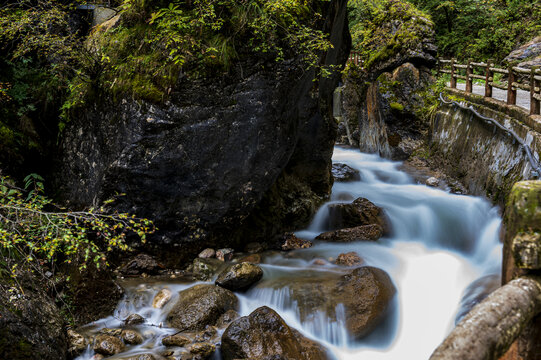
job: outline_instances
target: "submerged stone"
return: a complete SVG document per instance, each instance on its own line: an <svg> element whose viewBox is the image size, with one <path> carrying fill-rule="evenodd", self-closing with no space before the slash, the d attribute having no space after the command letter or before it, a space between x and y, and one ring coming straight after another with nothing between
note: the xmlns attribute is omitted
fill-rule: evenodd
<svg viewBox="0 0 541 360"><path fill-rule="evenodd" d="M362 260L356 252L351 252L347 253L343 253L339 255L338 256L335 262L336 265L349 266L349 267L354 266L358 266L362 265L364 261Z"/></svg>
<svg viewBox="0 0 541 360"><path fill-rule="evenodd" d="M305 240L297 237L292 233L287 233L282 237L283 242L281 248L285 251L301 249L308 248L312 246L313 245L311 241Z"/></svg>
<svg viewBox="0 0 541 360"><path fill-rule="evenodd" d="M326 232L321 234L316 237L316 240L331 242L343 242L366 241L376 241L382 237L383 233L381 226L374 224L372 225L366 225Z"/></svg>

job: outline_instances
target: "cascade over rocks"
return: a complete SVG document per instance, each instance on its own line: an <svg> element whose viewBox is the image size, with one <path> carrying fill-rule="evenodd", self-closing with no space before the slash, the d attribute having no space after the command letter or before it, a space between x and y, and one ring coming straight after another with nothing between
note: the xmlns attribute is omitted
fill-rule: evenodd
<svg viewBox="0 0 541 360"><path fill-rule="evenodd" d="M221 352L225 360L236 359L251 359L255 360L272 359L322 360L328 358L326 351L322 346L311 340L304 337L297 331L289 327L281 317L273 310L264 306L255 310L248 316L242 317L231 323L222 336Z"/></svg>
<svg viewBox="0 0 541 360"><path fill-rule="evenodd" d="M179 292L179 299L170 312L167 317L167 322L172 326L182 331L189 330L203 330L208 325L214 325L222 314L229 310L235 310L238 305L238 300L234 293L229 290L214 285L200 284Z"/></svg>
<svg viewBox="0 0 541 360"><path fill-rule="evenodd" d="M337 125L329 114L333 92L341 77L338 71L331 76L314 81L316 70L306 70L300 59L290 58L280 62L254 58L234 65L227 75L201 80L180 79L168 102L162 105L128 99L109 99L89 105L70 122L64 132L61 161L57 172L63 183L60 191L72 207L87 206L119 194L126 194L115 202L116 209L154 220L159 231L150 238L146 247L167 251L167 245L174 247L175 257L168 257L170 262L179 264L208 247L232 246L240 249L245 241L270 241L285 231L296 229L307 223L319 203L328 196L332 185L331 158ZM346 12L346 0L324 2L323 32L329 33L333 48L320 56L323 64L344 64L349 54L350 42Z"/></svg>
<svg viewBox="0 0 541 360"><path fill-rule="evenodd" d="M371 333L386 317L392 300L396 292L396 289L387 273L380 269L367 266L362 266L344 275L338 277L332 274L319 277L303 277L280 279L275 280L265 285L278 289L284 287L289 288L290 301L295 301L298 305L300 318L302 322L312 319L319 310L332 319L337 319L336 308L338 304L343 304L345 311L345 320L348 333L352 338L359 339Z"/></svg>

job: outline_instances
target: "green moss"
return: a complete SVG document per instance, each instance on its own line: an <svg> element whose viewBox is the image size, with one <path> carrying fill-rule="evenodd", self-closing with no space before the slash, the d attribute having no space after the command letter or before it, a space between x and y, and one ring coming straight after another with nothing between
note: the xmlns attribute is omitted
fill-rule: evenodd
<svg viewBox="0 0 541 360"><path fill-rule="evenodd" d="M512 216L515 220L515 225L517 228L517 232L526 232L530 230L538 231L541 230L541 209L540 205L541 201L541 181L537 180L531 180L529 181L522 181L515 184L511 190L507 204L507 210L512 212Z"/></svg>
<svg viewBox="0 0 541 360"><path fill-rule="evenodd" d="M416 9L413 5L401 0L383 0L369 1L355 0L349 2L350 16L350 27L353 41L354 49L360 52L364 62L364 66L368 71L377 64L384 62L398 54L417 47L424 38L432 36L433 24L427 15Z"/></svg>
<svg viewBox="0 0 541 360"><path fill-rule="evenodd" d="M401 104L397 102L392 102L391 101L390 106L392 110L400 112L404 110L404 106Z"/></svg>

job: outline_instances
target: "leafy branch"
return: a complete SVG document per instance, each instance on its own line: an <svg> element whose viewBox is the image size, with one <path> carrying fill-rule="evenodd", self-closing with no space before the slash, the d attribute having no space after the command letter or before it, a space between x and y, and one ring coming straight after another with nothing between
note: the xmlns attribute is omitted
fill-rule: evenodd
<svg viewBox="0 0 541 360"><path fill-rule="evenodd" d="M126 251L130 249L126 241L129 235L136 235L144 243L147 235L154 232L155 228L150 220L137 218L133 215L107 211L108 200L103 206L82 211L52 211L58 209L43 193L43 180L39 175L31 174L25 180L25 190L12 185L7 177L0 177L0 252L4 256L21 260L25 263L31 265L38 261L42 263L47 262L53 265L61 258L68 263L76 262L82 270L92 262L97 268L108 265L106 253L116 250ZM10 269L14 275L17 263Z"/></svg>

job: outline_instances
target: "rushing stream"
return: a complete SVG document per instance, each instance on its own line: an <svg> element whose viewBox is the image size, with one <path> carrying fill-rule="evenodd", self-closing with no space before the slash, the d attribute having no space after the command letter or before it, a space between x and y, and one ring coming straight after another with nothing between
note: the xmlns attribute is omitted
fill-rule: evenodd
<svg viewBox="0 0 541 360"><path fill-rule="evenodd" d="M263 257L264 277L255 287L245 293L237 294L240 300L239 315L247 315L258 307L266 305L276 310L289 325L325 345L339 359L362 359L366 360L391 359L426 359L452 328L458 315L462 314L495 282L500 271L501 249L498 238L500 219L497 208L482 198L451 194L442 190L416 184L410 176L400 170L400 163L385 160L375 155L362 154L357 151L335 148L333 161L346 164L361 171L361 182L335 183L330 202L321 207L308 228L298 232L296 236L311 240L324 231L329 204L352 201L359 197L365 197L385 210L392 228L390 235L376 242L332 243L317 243L311 248L285 253L272 252ZM351 251L357 252L368 265L383 269L390 275L397 289L393 309L383 324L373 333L361 341L350 340L345 329L345 313L342 305L337 305L331 317L322 312L303 314L302 304L292 298L288 284L296 280L333 277L343 273L343 269L329 262L323 265L316 265L314 259L329 259ZM165 318L175 301L175 297L162 309L152 309L152 299L161 288L168 287L174 294L194 284L154 282L140 283L126 283L127 293L112 316L88 325L83 331L88 335L104 327L113 328L122 326L122 319L132 313L142 314L147 320L146 324L136 326L145 339L143 344L127 348L127 352L110 357L119 359L151 351L159 353L165 349L159 340L166 334L173 334L177 330L165 327ZM89 349L78 359L90 359L94 353Z"/></svg>

